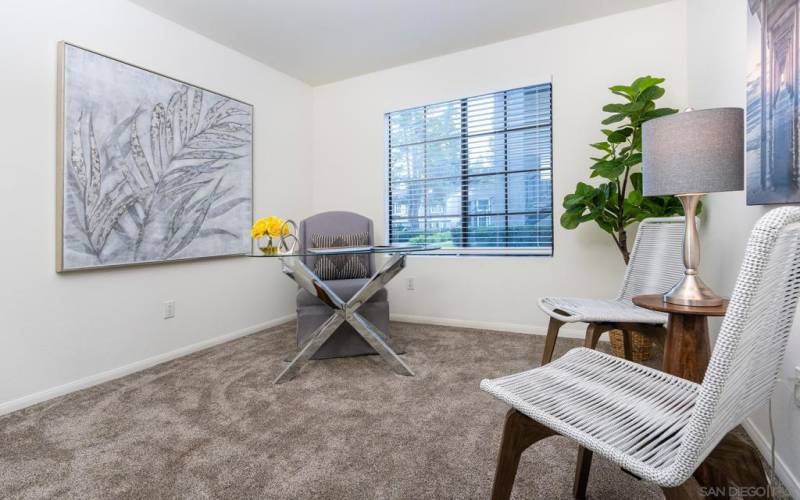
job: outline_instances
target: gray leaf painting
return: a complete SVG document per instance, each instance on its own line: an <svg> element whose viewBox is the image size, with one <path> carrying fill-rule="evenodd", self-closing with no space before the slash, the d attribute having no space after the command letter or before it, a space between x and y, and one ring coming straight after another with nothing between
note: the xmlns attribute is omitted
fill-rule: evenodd
<svg viewBox="0 0 800 500"><path fill-rule="evenodd" d="M63 185L59 215L62 236L59 271L217 256L244 254L250 251L249 228L252 216L252 106L241 102L101 55L69 44L63 44L62 62L63 80L60 169Z"/></svg>

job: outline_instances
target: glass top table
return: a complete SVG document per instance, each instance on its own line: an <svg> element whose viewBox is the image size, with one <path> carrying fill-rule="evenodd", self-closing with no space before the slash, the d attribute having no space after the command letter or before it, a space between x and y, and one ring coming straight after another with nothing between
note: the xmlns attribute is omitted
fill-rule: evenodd
<svg viewBox="0 0 800 500"><path fill-rule="evenodd" d="M423 245L376 245L372 246L341 247L323 248L315 248L305 249L283 253L279 252L268 254L261 252L254 252L248 257L261 258L313 257L328 256L333 256L357 254L404 254L434 252L441 249L437 246Z"/></svg>
<svg viewBox="0 0 800 500"><path fill-rule="evenodd" d="M391 338L366 319L358 310L404 268L407 255L436 251L440 247L423 245L390 245L388 246L373 246L301 249L293 252L269 254L260 253L249 255L255 258L277 258L281 262L283 273L295 281L300 287L319 299L324 304L331 308L331 316L311 335L310 340L303 345L286 368L279 374L274 383L279 384L293 379L307 362L324 344L343 323L348 322L355 330L382 358L396 373L413 377L413 370L397 355L398 350ZM379 268L349 300L342 299L312 270L313 264L306 262L314 257L359 255L386 254L387 258Z"/></svg>

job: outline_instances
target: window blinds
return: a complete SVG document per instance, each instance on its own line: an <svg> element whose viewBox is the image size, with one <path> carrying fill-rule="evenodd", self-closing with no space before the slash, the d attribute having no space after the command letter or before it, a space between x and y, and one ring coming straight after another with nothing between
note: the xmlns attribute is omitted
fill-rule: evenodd
<svg viewBox="0 0 800 500"><path fill-rule="evenodd" d="M553 238L552 195L552 131L551 84L547 83L386 113L387 206L390 243L423 243L441 246L448 253L509 254L552 254Z"/></svg>

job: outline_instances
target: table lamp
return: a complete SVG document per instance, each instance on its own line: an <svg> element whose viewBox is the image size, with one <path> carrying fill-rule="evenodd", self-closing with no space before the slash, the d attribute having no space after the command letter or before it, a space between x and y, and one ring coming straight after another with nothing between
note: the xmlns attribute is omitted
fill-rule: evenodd
<svg viewBox="0 0 800 500"><path fill-rule="evenodd" d="M739 108L718 108L703 110L687 111L647 121L642 125L643 177L643 195L648 196L676 195L681 202L686 216L683 248L684 278L663 296L666 303L690 306L719 306L724 300L713 292L699 277L700 247L696 223L696 213L698 202L704 193L743 190L743 151L744 147L743 128L743 110Z"/></svg>

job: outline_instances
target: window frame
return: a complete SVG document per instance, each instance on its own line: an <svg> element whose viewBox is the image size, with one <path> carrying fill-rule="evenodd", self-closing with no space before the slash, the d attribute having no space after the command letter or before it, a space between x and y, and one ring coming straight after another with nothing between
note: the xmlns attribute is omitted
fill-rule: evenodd
<svg viewBox="0 0 800 500"><path fill-rule="evenodd" d="M460 234L461 247L442 248L438 250L424 253L429 256L523 257L553 257L555 252L554 167L555 163L553 145L554 128L553 97L554 93L552 80L501 90L491 91L466 97L460 97L384 112L384 219L385 224L384 243L390 245L392 234L392 223L393 206L391 183L391 114L454 102L460 103L460 120L461 168L459 176L461 185ZM504 241L508 245L509 217L515 215L527 215L531 212L509 212L509 175L550 170L550 204L549 208L551 241L549 247L464 247L469 237L470 218L504 216L505 222L502 228ZM509 170L508 143L508 133L515 130L508 130L508 118L507 101L509 92L548 85L550 93L549 141L550 163L548 168L528 168L520 170ZM503 93L503 157L503 171L477 174L469 173L469 151L468 116L468 106L470 99ZM483 175L502 175L504 180L504 195L503 212L483 214L469 214L468 204L462 200L469 200L469 179ZM426 221L436 217L424 216ZM546 210L537 213L548 213ZM421 143L428 144L428 140Z"/></svg>

